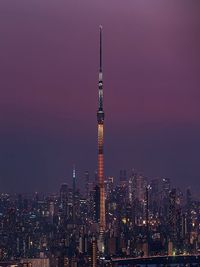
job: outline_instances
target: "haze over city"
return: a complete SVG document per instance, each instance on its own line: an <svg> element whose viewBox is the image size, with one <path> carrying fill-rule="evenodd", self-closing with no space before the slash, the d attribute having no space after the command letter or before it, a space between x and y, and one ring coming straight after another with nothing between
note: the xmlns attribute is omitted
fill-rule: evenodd
<svg viewBox="0 0 200 267"><path fill-rule="evenodd" d="M54 1L50 0L10 1L0 0L0 56L1 60L0 67L0 171L1 191L13 192L52 191L57 190L62 182L71 183L72 165L76 164L80 183L84 171L89 170L92 179L97 166L97 132L96 123L98 74L99 24L103 25L104 33L103 44L105 128L105 176L112 175L118 178L120 169L130 170L134 168L148 177L167 177L176 185L182 187L191 186L193 192L199 192L200 110L199 100L200 39L199 35L200 23L200 2L192 1L170 1L146 1L136 0L118 1L114 0L106 1Z"/></svg>

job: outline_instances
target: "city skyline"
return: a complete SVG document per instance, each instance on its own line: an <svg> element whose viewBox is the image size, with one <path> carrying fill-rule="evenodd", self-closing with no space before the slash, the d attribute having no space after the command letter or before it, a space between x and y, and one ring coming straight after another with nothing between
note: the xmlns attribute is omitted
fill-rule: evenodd
<svg viewBox="0 0 200 267"><path fill-rule="evenodd" d="M2 95L0 99L0 257L0 267L67 267L164 266L199 266L200 258L200 203L199 192L200 106L198 102L200 79L198 72L200 65L198 60L200 39L197 35L200 24L197 6L193 2L175 3L137 0L125 2L115 0L98 2L91 0L78 4L66 1L40 0L21 1L12 5L7 2L0 2L0 17L4 23L0 23L0 31L4 37L0 47L0 57L2 56L0 87Z"/></svg>
<svg viewBox="0 0 200 267"><path fill-rule="evenodd" d="M200 126L199 121L200 109L198 103L200 81L198 76L199 64L199 48L200 40L197 32L200 23L198 15L199 5L183 3L182 5L151 2L145 6L139 1L129 2L125 5L119 2L115 4L116 10L112 14L113 0L109 4L87 1L78 7L74 4L49 1L42 3L35 1L28 5L20 0L17 6L1 1L0 10L13 17L1 16L2 43L0 53L2 59L1 70L2 75L0 83L1 90L0 121L2 126L0 132L0 169L1 191L21 192L28 191L52 191L65 181L70 183L72 166L74 162L79 172L79 182L85 170L89 170L92 176L97 167L96 138L96 124L95 113L97 104L96 91L98 64L98 25L103 23L105 39L104 55L106 95L105 104L106 110L105 175L119 177L119 170L134 168L148 177L167 177L177 185L185 187L190 186L198 192L199 188L198 153L200 146ZM90 12L91 17L85 21ZM104 11L104 18L100 17ZM121 24L120 17L124 20ZM83 156L87 153L87 158Z"/></svg>

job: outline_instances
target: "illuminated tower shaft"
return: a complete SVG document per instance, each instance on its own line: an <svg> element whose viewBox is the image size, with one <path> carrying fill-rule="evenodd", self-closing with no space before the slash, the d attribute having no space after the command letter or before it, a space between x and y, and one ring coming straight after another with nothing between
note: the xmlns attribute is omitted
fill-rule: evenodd
<svg viewBox="0 0 200 267"><path fill-rule="evenodd" d="M98 182L100 193L100 215L99 222L100 230L101 232L105 230L105 224L106 226L105 217L105 207L104 178L104 156L103 151L104 135L103 137L104 131L104 121L103 100L103 83L102 62L102 26L100 26L100 66L99 71L98 100L97 123L98 121Z"/></svg>

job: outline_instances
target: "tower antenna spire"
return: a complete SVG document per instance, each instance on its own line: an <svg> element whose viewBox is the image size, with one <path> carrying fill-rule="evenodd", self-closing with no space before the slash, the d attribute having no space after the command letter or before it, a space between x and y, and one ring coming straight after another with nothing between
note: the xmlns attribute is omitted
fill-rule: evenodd
<svg viewBox="0 0 200 267"><path fill-rule="evenodd" d="M103 29L102 25L99 26L100 32L100 66L99 71L102 72L102 29Z"/></svg>
<svg viewBox="0 0 200 267"><path fill-rule="evenodd" d="M97 110L102 112L102 118L104 117L103 110L103 78L102 61L102 29L103 29L101 25L99 26L100 34L100 45L99 49L100 47L99 53L100 51L99 56L100 56L99 60L100 58L99 65L99 90L98 101L99 105Z"/></svg>

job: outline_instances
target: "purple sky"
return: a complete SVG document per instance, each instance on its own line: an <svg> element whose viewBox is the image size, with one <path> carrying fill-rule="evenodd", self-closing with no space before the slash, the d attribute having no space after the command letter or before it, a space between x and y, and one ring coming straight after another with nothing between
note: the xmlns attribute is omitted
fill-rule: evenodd
<svg viewBox="0 0 200 267"><path fill-rule="evenodd" d="M0 191L57 191L61 183L70 179L72 165L75 163L81 180L83 171L89 169L92 177L97 165L96 139L97 135L96 123L99 46L99 24L103 24L103 50L105 110L106 117L105 126L105 174L118 176L120 168L134 168L150 177L169 177L175 185L184 186L192 185L196 191L200 190L200 172L199 168L200 156L200 7L200 1L140 0L78 0L20 0L16 1L0 0L0 156Z"/></svg>

